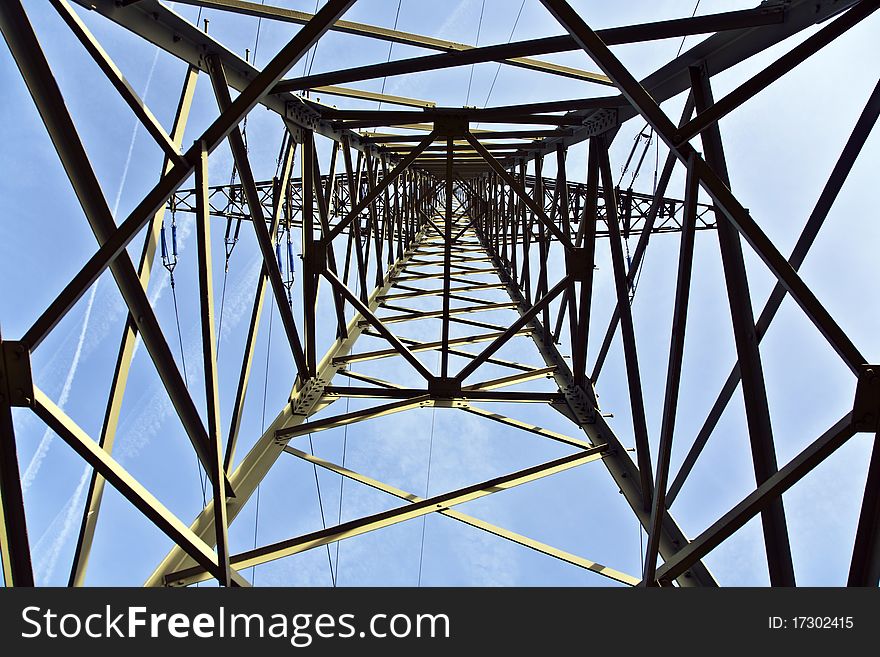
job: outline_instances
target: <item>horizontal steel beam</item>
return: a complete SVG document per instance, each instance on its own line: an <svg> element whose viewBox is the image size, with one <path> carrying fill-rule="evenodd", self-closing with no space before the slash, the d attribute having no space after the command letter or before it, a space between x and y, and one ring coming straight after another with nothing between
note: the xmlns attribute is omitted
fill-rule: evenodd
<svg viewBox="0 0 880 657"><path fill-rule="evenodd" d="M231 557L231 564L239 570L296 554L340 540L356 536L484 497L493 493L508 489L600 459L606 446L600 445L568 456L453 491L428 498L407 505L354 520L314 532L244 552ZM164 579L168 585L181 585L206 580L205 568L200 565L186 570L168 574Z"/></svg>

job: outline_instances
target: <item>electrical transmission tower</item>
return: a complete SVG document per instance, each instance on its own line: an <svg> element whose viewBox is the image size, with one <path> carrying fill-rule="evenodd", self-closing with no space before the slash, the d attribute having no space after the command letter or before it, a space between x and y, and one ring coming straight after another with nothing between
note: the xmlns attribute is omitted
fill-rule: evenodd
<svg viewBox="0 0 880 657"><path fill-rule="evenodd" d="M204 24L193 24L158 0L52 0L38 10L57 13L165 155L160 177L127 215L116 221L31 20L19 0L0 2L0 28L99 246L21 337L3 336L0 363L0 548L6 585L35 584L12 407L27 407L90 466L68 582L85 584L106 484L114 488L174 544L145 582L151 586L180 586L208 580L246 587L249 568L331 545L430 514L440 515L626 585L717 586L705 557L750 521L759 517L769 583L795 586L791 539L782 496L857 433L875 434L880 420L880 375L798 272L880 112L880 85L870 96L788 259L731 191L719 121L875 12L876 0L772 0L750 9L597 30L565 0L540 0L561 29L561 36L475 47L343 19L355 0L327 0L315 15L262 2L187 0L176 5L201 7L252 27L254 18L289 29L289 41L259 69L255 53L240 58ZM442 408L534 435L564 449L564 455L444 492L407 491L308 451L297 438L419 408ZM459 505L579 467L603 469L647 539L637 572L595 561L460 511ZM778 462L760 343L786 296L814 326L852 374L854 397L791 458ZM99 432L90 434L43 391L32 372L31 355L108 269L128 311ZM113 452L137 340L141 340L207 479L205 504L195 519L178 516L124 466ZM242 550L233 547L229 529L272 470L293 458L347 482L358 482L399 499L393 507L295 535ZM688 318L701 310L689 302L698 232L716 239L736 361L697 437L676 430ZM454 107L355 88L360 82L488 62L568 79L603 93L583 98L481 108ZM749 434L741 442L754 470L750 493L691 537L676 523L674 504L726 408L740 404ZM665 273L675 283L667 368L661 378L662 418L655 436L648 418L633 303L646 250L656 239L676 242L676 261ZM175 274L178 214L195 218L197 298L188 300L199 316L199 364L187 378L176 352L177 334L162 327L146 291L157 256ZM87 13L152 44L187 67L172 123L163 127L97 40L84 18ZM261 260L246 333L234 368L219 374L215 245L224 226L227 260L238 239L256 244ZM257 436L244 420L259 338L271 316L294 367L289 396ZM297 71L311 49L337 32L436 52L324 72ZM878 585L879 449L873 447L847 576L850 585ZM669 151L647 194L615 180L608 148L627 121L644 122L625 168L639 170L655 139ZM614 46L699 35L698 43L638 80L609 48ZM284 128L273 178L258 177L245 126L261 104ZM596 395L618 330L622 346L620 375L628 395L626 431L610 422ZM723 97L713 93L713 77L803 31L809 35ZM756 317L743 252L752 250L776 281L769 299ZM207 127L183 144L199 78L209 84L217 107ZM595 316L599 253L610 253L611 319ZM209 156L222 144L235 164L229 182L209 181ZM562 66L533 57L580 50L599 72ZM534 407L549 408L571 430L555 431L528 420ZM381 103L381 109L340 109L318 99L327 96ZM571 148L586 144L586 175L571 166ZM685 97L677 124L659 105ZM677 471L672 468L673 437L688 447ZM137 266L126 249L141 234L145 237ZM669 192L675 174L683 172L684 192Z"/></svg>

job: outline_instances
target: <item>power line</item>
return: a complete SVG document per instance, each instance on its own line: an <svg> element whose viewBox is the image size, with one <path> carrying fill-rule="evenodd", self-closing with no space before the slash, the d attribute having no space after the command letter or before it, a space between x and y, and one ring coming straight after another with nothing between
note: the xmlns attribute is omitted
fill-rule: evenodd
<svg viewBox="0 0 880 657"><path fill-rule="evenodd" d="M393 28L395 30L397 29L399 18L402 2L402 0L399 0L396 12ZM390 62L394 44L393 40L389 46L388 54L386 59L386 63ZM384 94L387 78L387 76L384 76L382 82L380 94ZM382 103L380 99L377 109L381 109Z"/></svg>
<svg viewBox="0 0 880 657"><path fill-rule="evenodd" d="M483 105L483 107L487 107L492 94L500 72L502 64L503 63L499 62L487 95L486 100ZM522 1L509 36L507 41L508 45L512 40L523 10L525 4L525 0ZM475 127L479 128L479 123Z"/></svg>
<svg viewBox="0 0 880 657"><path fill-rule="evenodd" d="M480 35L485 6L485 0L483 0L480 13L475 44L475 48L479 46ZM471 65L466 97L465 106L468 104L470 95L475 65L475 63Z"/></svg>

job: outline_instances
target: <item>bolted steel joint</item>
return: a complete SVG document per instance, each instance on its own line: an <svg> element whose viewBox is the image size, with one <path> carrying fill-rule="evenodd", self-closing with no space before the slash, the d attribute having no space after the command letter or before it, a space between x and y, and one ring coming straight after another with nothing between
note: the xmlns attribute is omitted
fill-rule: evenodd
<svg viewBox="0 0 880 657"><path fill-rule="evenodd" d="M574 280L580 282L586 281L588 276L591 272L593 266L593 262L589 261L586 247L566 249L565 256L566 272Z"/></svg>
<svg viewBox="0 0 880 657"><path fill-rule="evenodd" d="M433 377L428 383L428 390L431 395L436 398L454 399L461 396L462 392L460 383L455 377Z"/></svg>
<svg viewBox="0 0 880 657"><path fill-rule="evenodd" d="M34 395L30 357L30 351L27 345L19 341L0 340L0 396L12 406L26 407L31 406Z"/></svg>
<svg viewBox="0 0 880 657"><path fill-rule="evenodd" d="M857 431L876 432L880 426L880 375L880 366L865 364L860 367L853 409L853 422Z"/></svg>

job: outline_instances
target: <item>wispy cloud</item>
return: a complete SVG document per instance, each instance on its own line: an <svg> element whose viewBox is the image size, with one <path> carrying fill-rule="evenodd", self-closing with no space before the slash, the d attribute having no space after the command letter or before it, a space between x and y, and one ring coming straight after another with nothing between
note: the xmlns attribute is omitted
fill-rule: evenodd
<svg viewBox="0 0 880 657"><path fill-rule="evenodd" d="M121 460L135 458L160 430L164 423L175 411L162 385L157 381L150 387L145 395L134 407L130 416L120 428L120 440L117 444L117 457ZM261 265L260 255L255 255L247 265L244 273L228 292L228 300L224 313L222 335L226 336L238 325L245 313L249 312L253 294L254 281ZM190 367L190 377L196 377L202 370L200 354L201 348L199 327L195 326L184 337L184 356ZM182 230L178 233L179 237L189 234L192 222L189 221L186 233Z"/></svg>
<svg viewBox="0 0 880 657"><path fill-rule="evenodd" d="M87 464L84 468L75 491L53 521L41 536L35 547L35 553L39 554L48 537L53 539L46 553L37 562L36 573L40 585L49 585L61 553L75 527L75 519L81 512L81 506L87 483L93 469Z"/></svg>
<svg viewBox="0 0 880 657"><path fill-rule="evenodd" d="M81 356L88 331L89 323L98 287L98 281L92 287L88 300L78 341L67 375L57 402L58 406L63 409L68 400L74 379L79 366ZM28 465L22 478L22 489L26 493L33 483L47 455L55 434L51 428L46 428L38 446Z"/></svg>

